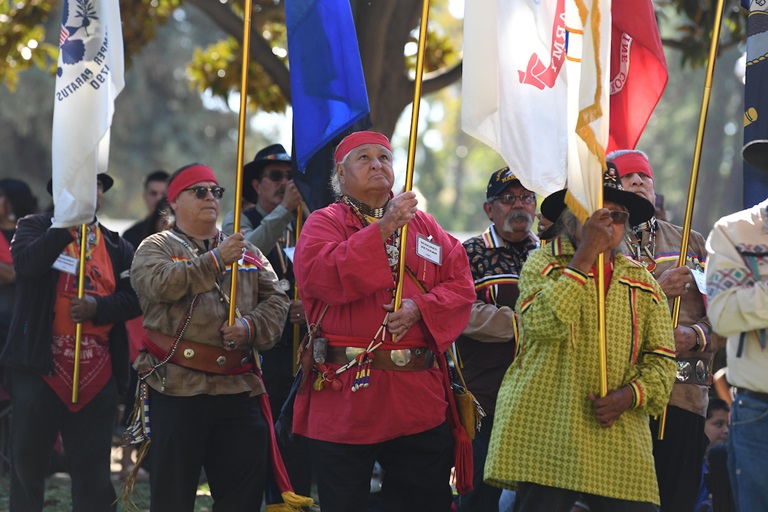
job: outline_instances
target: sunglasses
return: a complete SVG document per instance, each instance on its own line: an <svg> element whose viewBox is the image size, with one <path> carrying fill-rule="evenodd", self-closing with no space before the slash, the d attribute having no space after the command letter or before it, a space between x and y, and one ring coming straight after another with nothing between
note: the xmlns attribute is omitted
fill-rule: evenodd
<svg viewBox="0 0 768 512"><path fill-rule="evenodd" d="M622 210L616 211L609 211L609 215L613 224L618 225L623 225L627 223L629 216L629 212Z"/></svg>
<svg viewBox="0 0 768 512"><path fill-rule="evenodd" d="M292 174L291 170L284 171L277 169L271 169L266 175L271 181L278 182L282 181L284 178L290 181L292 178Z"/></svg>
<svg viewBox="0 0 768 512"><path fill-rule="evenodd" d="M520 199L522 204L531 204L535 202L535 195L530 193L524 193L520 195L508 194L501 195L494 198L494 201L498 201L505 205L513 205L516 199Z"/></svg>
<svg viewBox="0 0 768 512"><path fill-rule="evenodd" d="M216 199L221 199L226 188L215 186L208 188L201 186L193 186L182 190L185 191L193 191L197 198L201 200L207 198L208 192Z"/></svg>

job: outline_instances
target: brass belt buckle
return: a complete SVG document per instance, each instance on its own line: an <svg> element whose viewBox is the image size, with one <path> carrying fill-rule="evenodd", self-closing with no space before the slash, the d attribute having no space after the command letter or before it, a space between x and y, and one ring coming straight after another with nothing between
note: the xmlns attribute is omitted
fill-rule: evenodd
<svg viewBox="0 0 768 512"><path fill-rule="evenodd" d="M412 353L410 349L400 349L396 350L390 350L390 357L392 361L396 366L400 367L404 367L410 362L412 357Z"/></svg>

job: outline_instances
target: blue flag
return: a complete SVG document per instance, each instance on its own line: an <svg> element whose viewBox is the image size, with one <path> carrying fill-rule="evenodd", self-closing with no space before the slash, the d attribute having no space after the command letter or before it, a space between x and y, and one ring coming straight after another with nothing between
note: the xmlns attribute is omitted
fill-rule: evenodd
<svg viewBox="0 0 768 512"><path fill-rule="evenodd" d="M369 113L370 109L355 30L349 0L286 0L285 4L292 96L295 156L299 170L304 171L311 157L337 136Z"/></svg>
<svg viewBox="0 0 768 512"><path fill-rule="evenodd" d="M748 8L746 72L744 116L744 145L743 149L744 167L744 207L747 208L768 197L768 3L760 0L742 0L743 7Z"/></svg>

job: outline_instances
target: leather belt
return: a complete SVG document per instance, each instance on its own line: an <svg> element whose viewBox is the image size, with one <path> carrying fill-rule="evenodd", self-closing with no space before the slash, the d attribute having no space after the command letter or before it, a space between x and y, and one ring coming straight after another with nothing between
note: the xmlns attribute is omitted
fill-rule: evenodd
<svg viewBox="0 0 768 512"><path fill-rule="evenodd" d="M174 354L169 361L174 364L187 368L208 373L223 375L230 375L244 373L251 370L253 357L251 351L238 349L227 351L219 347L183 339L179 343ZM171 351L176 338L154 330L147 330L144 342L150 352L157 357L163 357ZM152 350L152 346L148 346L147 342L151 343L157 350ZM162 354L157 353L162 350Z"/></svg>
<svg viewBox="0 0 768 512"><path fill-rule="evenodd" d="M434 354L427 348L413 348L411 349L399 349L395 350L377 349L372 354L371 368L379 370L414 371L426 370L435 367L435 361ZM343 347L329 346L327 350L326 361L338 365L345 365L365 349L354 347Z"/></svg>
<svg viewBox="0 0 768 512"><path fill-rule="evenodd" d="M753 398L760 401L768 403L768 393L762 392L753 391L748 389L742 388L737 388L736 395L742 395L748 397Z"/></svg>
<svg viewBox="0 0 768 512"><path fill-rule="evenodd" d="M710 386L712 382L711 363L707 358L681 358L676 360L677 366L676 383L691 384L705 386Z"/></svg>

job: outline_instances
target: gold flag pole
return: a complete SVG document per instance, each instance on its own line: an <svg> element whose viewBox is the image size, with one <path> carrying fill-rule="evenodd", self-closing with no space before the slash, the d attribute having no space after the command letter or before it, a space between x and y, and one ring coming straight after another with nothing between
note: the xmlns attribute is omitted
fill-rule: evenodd
<svg viewBox="0 0 768 512"><path fill-rule="evenodd" d="M721 23L724 6L724 0L718 0L716 15L710 47L708 64L706 73L705 82L696 140L685 214L680 252L678 260L678 267L685 265L689 241L698 175L699 170L705 129L710 99L716 58L719 45ZM681 299L680 295L673 300L672 321L674 327L678 327ZM663 441L666 419L666 406L659 420L658 439Z"/></svg>
<svg viewBox="0 0 768 512"><path fill-rule="evenodd" d="M252 0L245 0L243 40L240 108L238 130L237 161L234 220L233 233L238 233L240 229L241 202L242 192L242 179L244 160L244 145L248 84L248 68L250 49L251 19L252 13ZM231 279L228 324L234 325L236 313L237 281L238 264L236 260L231 266Z"/></svg>
<svg viewBox="0 0 768 512"><path fill-rule="evenodd" d="M606 318L605 295L605 278L604 253L600 253L597 258L597 277L598 299L598 352L600 369L599 380L599 393L600 397L605 397L608 393L607 360L607 339ZM602 209L604 205L602 177L598 191L598 203L597 208Z"/></svg>
<svg viewBox="0 0 768 512"><path fill-rule="evenodd" d="M422 87L424 62L426 49L429 6L429 0L424 0L423 4L419 36L419 42L415 75L415 82L409 141L405 186L404 191L412 190L415 159L416 143L418 128L419 111ZM394 311L398 310L402 302L408 223L401 228L399 253L398 274L398 279L394 305Z"/></svg>
<svg viewBox="0 0 768 512"><path fill-rule="evenodd" d="M297 354L299 350L300 336L300 324L293 324L293 354ZM302 208L301 202L297 208L297 215L296 226L295 239L297 242L303 225ZM299 292L297 284L294 284L294 301L298 301L300 298ZM293 360L293 374L295 375L298 370L298 358L294 357Z"/></svg>
<svg viewBox="0 0 768 512"><path fill-rule="evenodd" d="M77 404L79 397L80 358L82 333L82 322L76 323L76 337L75 342L74 365L72 383L72 403ZM87 225L82 223L81 228L78 274L78 285L77 298L82 299L84 295L85 269L85 264L87 244Z"/></svg>

